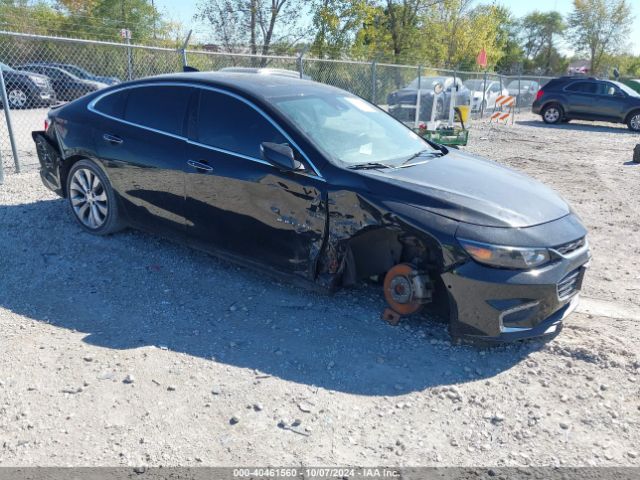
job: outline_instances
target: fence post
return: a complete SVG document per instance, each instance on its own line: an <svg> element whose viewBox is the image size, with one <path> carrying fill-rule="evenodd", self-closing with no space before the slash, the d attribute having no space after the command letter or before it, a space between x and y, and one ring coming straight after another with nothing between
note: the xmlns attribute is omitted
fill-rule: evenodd
<svg viewBox="0 0 640 480"><path fill-rule="evenodd" d="M453 71L453 78L454 82L452 88L449 105L449 109L448 124L449 127L453 127L454 123L455 115L455 106L457 106L457 96L458 92L457 87L457 66Z"/></svg>
<svg viewBox="0 0 640 480"><path fill-rule="evenodd" d="M420 64L418 67L418 86L416 100L415 109L414 128L418 130L419 124L419 120L421 104L421 85L422 67Z"/></svg>
<svg viewBox="0 0 640 480"><path fill-rule="evenodd" d="M132 79L132 52L130 44L131 44L130 40L129 35L126 35L127 53L127 76L129 81L133 80Z"/></svg>
<svg viewBox="0 0 640 480"><path fill-rule="evenodd" d="M377 65L375 59L371 64L371 101L372 103L377 105L376 99L377 89Z"/></svg>
<svg viewBox="0 0 640 480"><path fill-rule="evenodd" d="M4 174L2 157L1 148L0 149L0 185L3 185L4 183Z"/></svg>
<svg viewBox="0 0 640 480"><path fill-rule="evenodd" d="M298 63L299 76L301 80L302 79L304 75L304 68L303 64L304 58L304 50L299 53L297 61Z"/></svg>
<svg viewBox="0 0 640 480"><path fill-rule="evenodd" d="M180 50L183 66L183 70L188 66L187 53L186 53L192 32L192 30L190 30L185 40L181 49Z"/></svg>
<svg viewBox="0 0 640 480"><path fill-rule="evenodd" d="M522 95L521 88L521 87L522 65L521 67L521 64L518 70L518 93L516 97L516 106L515 110L519 113L520 103L521 93Z"/></svg>
<svg viewBox="0 0 640 480"><path fill-rule="evenodd" d="M484 113L484 109L486 98L487 78L487 73L485 69L483 77L483 91L482 100L480 108L480 117L482 120Z"/></svg>
<svg viewBox="0 0 640 480"><path fill-rule="evenodd" d="M7 128L8 133L15 165L16 173L20 173L21 170L15 142L14 134L12 126L10 110L4 77L2 68L0 68L0 93L2 101L2 104L5 116Z"/></svg>

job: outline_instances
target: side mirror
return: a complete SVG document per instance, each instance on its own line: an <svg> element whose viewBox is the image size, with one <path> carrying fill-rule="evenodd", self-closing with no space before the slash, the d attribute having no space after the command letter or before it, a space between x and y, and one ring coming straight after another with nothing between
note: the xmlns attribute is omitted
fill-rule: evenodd
<svg viewBox="0 0 640 480"><path fill-rule="evenodd" d="M300 169L301 163L295 159L293 150L288 145L269 142L262 142L260 148L262 158L272 164L285 170L295 170Z"/></svg>

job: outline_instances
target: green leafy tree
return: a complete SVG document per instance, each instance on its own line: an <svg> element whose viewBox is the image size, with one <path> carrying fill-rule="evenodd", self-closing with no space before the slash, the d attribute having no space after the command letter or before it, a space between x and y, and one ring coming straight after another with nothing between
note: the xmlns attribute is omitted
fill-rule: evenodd
<svg viewBox="0 0 640 480"><path fill-rule="evenodd" d="M520 26L523 42L522 46L526 57L529 61L527 63L528 69L541 71L547 75L558 69L562 57L558 52L556 45L556 40L561 37L565 29L565 24L560 13L554 11L548 12L544 12L534 11L524 17L520 23Z"/></svg>
<svg viewBox="0 0 640 480"><path fill-rule="evenodd" d="M312 7L315 36L309 52L313 55L320 58L339 58L348 53L353 43L357 30L366 19L371 7L366 0L316 0Z"/></svg>
<svg viewBox="0 0 640 480"><path fill-rule="evenodd" d="M630 4L625 0L574 0L573 9L568 18L569 33L568 37L579 52L589 55L592 72L600 72L603 67L603 59L608 55L618 54L628 41L630 29L633 20Z"/></svg>
<svg viewBox="0 0 640 480"><path fill-rule="evenodd" d="M496 42L495 47L502 55L497 59L495 66L497 71L507 73L516 72L518 67L525 60L524 50L521 45L520 38L520 24L509 9L503 6L496 6L494 12L497 20L496 37Z"/></svg>

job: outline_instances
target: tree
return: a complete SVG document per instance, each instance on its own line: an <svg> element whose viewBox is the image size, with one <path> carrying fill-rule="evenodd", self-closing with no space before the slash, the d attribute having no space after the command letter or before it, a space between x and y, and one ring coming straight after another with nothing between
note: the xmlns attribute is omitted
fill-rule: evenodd
<svg viewBox="0 0 640 480"><path fill-rule="evenodd" d="M503 6L495 6L495 14L497 21L495 48L502 54L496 61L496 70L509 73L515 72L517 68L524 60L524 51L520 44L520 25L518 20L514 18L510 10Z"/></svg>
<svg viewBox="0 0 640 480"><path fill-rule="evenodd" d="M541 69L544 73L548 74L552 72L557 61L560 56L555 45L555 39L563 34L565 27L561 14L555 11L547 12L534 11L524 17L520 23L521 34L523 39L523 47L526 57L531 61L530 68Z"/></svg>
<svg viewBox="0 0 640 480"><path fill-rule="evenodd" d="M569 35L578 52L589 54L592 72L600 72L603 65L602 61L605 56L619 53L627 41L633 19L630 4L625 0L574 0L573 10L568 17Z"/></svg>
<svg viewBox="0 0 640 480"><path fill-rule="evenodd" d="M208 23L211 28L211 35L214 40L221 43L224 50L231 52L244 45L248 45L252 54L260 53L263 57L269 54L273 45L277 43L286 48L287 44L294 43L304 37L297 24L302 4L293 0L205 0L198 8L198 12L195 17ZM266 64L266 59L262 59L261 65Z"/></svg>
<svg viewBox="0 0 640 480"><path fill-rule="evenodd" d="M316 32L310 51L312 55L321 58L338 58L349 52L356 32L365 20L371 7L366 0L315 0L312 6L313 18L313 25Z"/></svg>

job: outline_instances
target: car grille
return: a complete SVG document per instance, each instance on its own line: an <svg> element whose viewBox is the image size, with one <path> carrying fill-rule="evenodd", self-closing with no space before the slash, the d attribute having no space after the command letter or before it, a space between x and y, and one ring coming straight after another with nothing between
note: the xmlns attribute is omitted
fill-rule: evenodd
<svg viewBox="0 0 640 480"><path fill-rule="evenodd" d="M559 300L565 300L569 298L575 294L579 290L581 282L582 272L583 274L582 267L573 271L563 278L557 285L557 292Z"/></svg>
<svg viewBox="0 0 640 480"><path fill-rule="evenodd" d="M581 248L585 245L586 239L585 237L581 238L581 239L564 244L554 248L558 252L563 255L566 255Z"/></svg>

